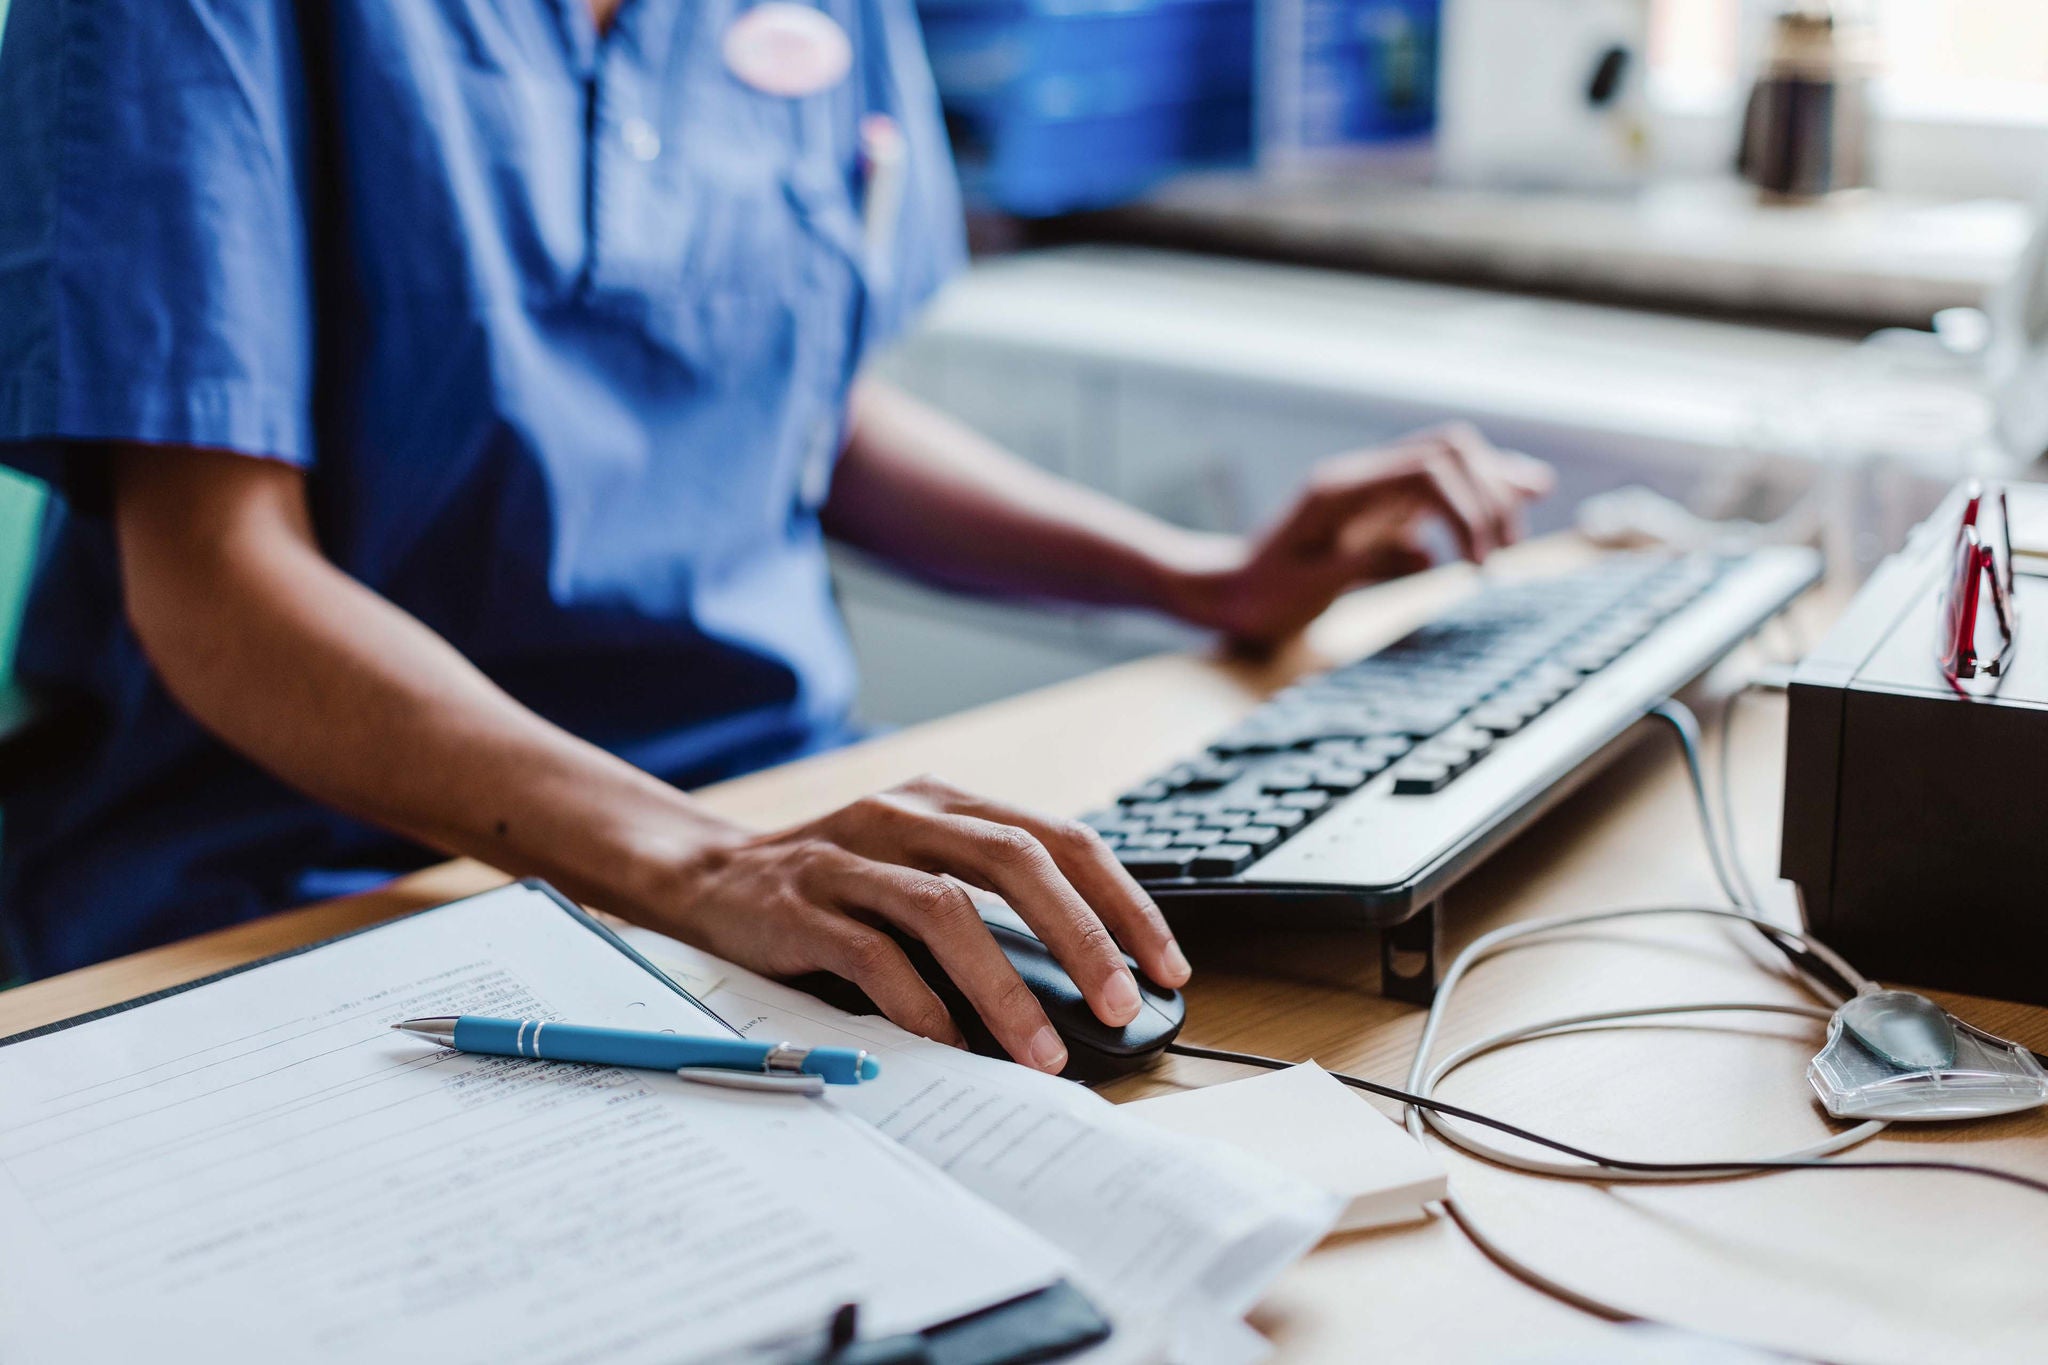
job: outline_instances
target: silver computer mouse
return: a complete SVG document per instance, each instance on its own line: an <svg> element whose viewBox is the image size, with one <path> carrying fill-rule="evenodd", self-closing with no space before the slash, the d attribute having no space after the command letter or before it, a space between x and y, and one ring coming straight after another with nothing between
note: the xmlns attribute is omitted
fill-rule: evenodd
<svg viewBox="0 0 2048 1365"><path fill-rule="evenodd" d="M1949 1067L1956 1059L1956 1039L1946 1011L1926 997L1906 991L1886 990L1862 995L1845 1002L1837 1013L1844 1026L1864 1047L1903 1070L1920 1071Z"/></svg>

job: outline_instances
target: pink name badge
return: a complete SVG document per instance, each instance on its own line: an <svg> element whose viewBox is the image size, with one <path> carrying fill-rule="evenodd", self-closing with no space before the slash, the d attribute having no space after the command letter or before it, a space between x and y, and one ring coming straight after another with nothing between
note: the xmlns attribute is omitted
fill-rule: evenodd
<svg viewBox="0 0 2048 1365"><path fill-rule="evenodd" d="M789 98L804 98L834 87L847 77L852 61L852 46L844 29L826 13L791 0L764 0L735 19L724 35L721 52L727 67L741 81L762 93Z"/></svg>

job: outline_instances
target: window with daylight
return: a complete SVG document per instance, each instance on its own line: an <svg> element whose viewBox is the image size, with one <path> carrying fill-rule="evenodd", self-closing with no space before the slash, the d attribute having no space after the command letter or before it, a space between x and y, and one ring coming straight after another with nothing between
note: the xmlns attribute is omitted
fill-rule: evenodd
<svg viewBox="0 0 2048 1365"><path fill-rule="evenodd" d="M1836 12L1873 24L1878 71L1874 94L1881 129L1880 182L1894 188L1946 194L2032 195L2048 173L2048 0L1836 0ZM1655 112L1683 136L1688 124L1711 119L1724 124L1743 100L1773 17L1795 0L1652 0L1651 89Z"/></svg>
<svg viewBox="0 0 2048 1365"><path fill-rule="evenodd" d="M2008 117L2048 122L2048 4L2038 0L1864 0L1836 6L1840 12L1869 19L1876 29L1883 96L1888 107L1903 117L1917 113ZM1756 0L1654 0L1651 60L1659 88L1676 98L1731 98L1745 78L1743 54L1755 50L1771 15L1784 5Z"/></svg>

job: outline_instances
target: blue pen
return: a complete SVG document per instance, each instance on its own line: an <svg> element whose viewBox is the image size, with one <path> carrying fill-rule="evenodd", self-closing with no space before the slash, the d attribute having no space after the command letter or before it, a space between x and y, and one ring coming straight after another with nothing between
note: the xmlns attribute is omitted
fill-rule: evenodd
<svg viewBox="0 0 2048 1365"><path fill-rule="evenodd" d="M739 1088L795 1089L814 1093L824 1084L854 1084L877 1077L880 1065L866 1050L826 1047L809 1048L786 1042L768 1044L739 1038L706 1037L467 1015L411 1019L392 1028L467 1053L674 1071L687 1080Z"/></svg>

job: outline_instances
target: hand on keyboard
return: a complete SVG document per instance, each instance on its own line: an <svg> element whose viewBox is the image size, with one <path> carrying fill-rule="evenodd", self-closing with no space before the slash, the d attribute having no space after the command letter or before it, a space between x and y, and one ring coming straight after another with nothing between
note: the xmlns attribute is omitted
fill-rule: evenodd
<svg viewBox="0 0 2048 1365"><path fill-rule="evenodd" d="M1494 585L1373 655L1298 683L1268 701L1194 757L1124 795L1115 808L1088 817L1133 876L1148 883L1228 879L1247 869L1313 821L1388 773L1377 790L1392 798L1426 798L1442 791L1713 585L1727 565L1714 557L1612 555L1590 569L1548 579Z"/></svg>
<svg viewBox="0 0 2048 1365"><path fill-rule="evenodd" d="M1526 456L1497 450L1468 424L1455 424L1411 435L1386 448L1334 457L1321 465L1291 508L1232 563L1191 576L1183 616L1248 644L1271 644L1295 635L1346 590L1427 567L1416 533L1431 518L1446 523L1463 554L1476 561L1522 537L1524 504L1549 492L1555 481L1549 466Z"/></svg>

